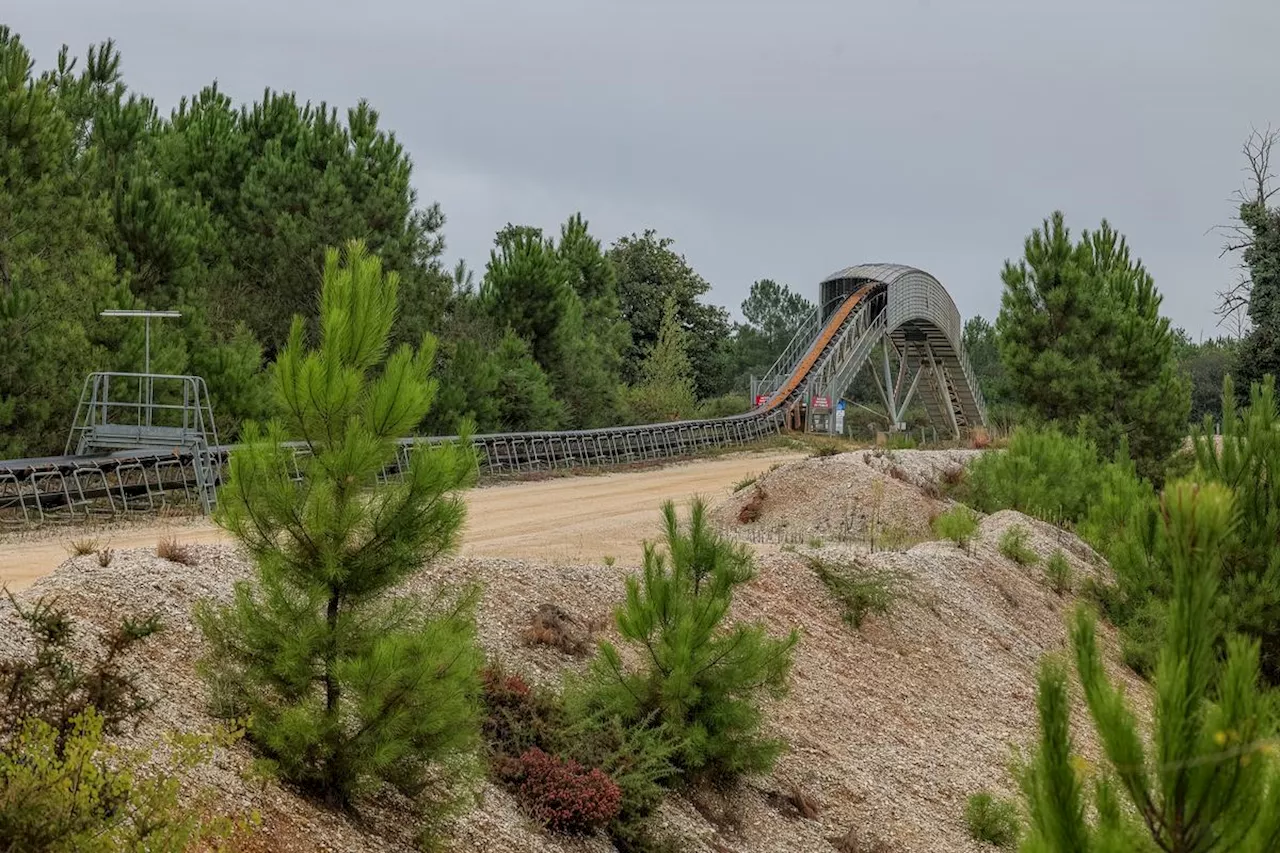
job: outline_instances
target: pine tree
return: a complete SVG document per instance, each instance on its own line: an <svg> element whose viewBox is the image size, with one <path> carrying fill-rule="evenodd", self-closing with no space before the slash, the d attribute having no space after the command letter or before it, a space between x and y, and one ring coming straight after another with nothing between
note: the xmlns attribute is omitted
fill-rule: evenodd
<svg viewBox="0 0 1280 853"><path fill-rule="evenodd" d="M1085 763L1072 752L1066 671L1051 661L1042 664L1039 680L1040 743L1031 762L1023 769L1021 783L1031 823L1025 853L1114 853L1145 850L1172 853L1273 853L1280 850L1280 768L1271 738L1274 732L1267 699L1260 689L1257 641L1227 637L1225 664L1218 657L1222 638L1215 610L1224 545L1231 534L1232 495L1224 486L1177 483L1163 497L1161 535L1173 587L1168 626L1155 677L1156 705L1150 752L1130 705L1106 675L1096 638L1095 617L1083 608L1076 613L1070 633L1076 666L1092 722L1107 760L1090 785L1082 772Z"/></svg>
<svg viewBox="0 0 1280 853"><path fill-rule="evenodd" d="M1211 420L1193 434L1198 480L1217 483L1232 489L1235 497L1232 534L1223 545L1222 609L1229 628L1260 640L1262 671L1271 684L1280 684L1280 551L1276 547L1276 532L1280 525L1280 443L1280 412L1277 408L1274 379L1268 378L1250 389L1250 404L1242 409L1235 406L1235 392L1230 377L1224 382L1222 434L1217 436Z"/></svg>
<svg viewBox="0 0 1280 853"><path fill-rule="evenodd" d="M551 430L562 427L566 416L564 406L553 394L549 379L539 364L532 358L528 344L509 329L501 340L492 356L492 363L498 375L496 391L498 415L497 428L502 431Z"/></svg>
<svg viewBox="0 0 1280 853"><path fill-rule="evenodd" d="M554 245L536 229L508 225L496 238L480 289L481 302L499 330L511 329L528 344L533 358L547 373L554 373L562 359L562 346L557 334L573 295L568 283L568 272L556 254Z"/></svg>
<svg viewBox="0 0 1280 853"><path fill-rule="evenodd" d="M626 671L616 647L604 642L594 668L594 710L632 725L665 725L679 745L673 760L685 774L728 780L743 774L768 771L785 745L762 734L761 698L785 696L797 631L782 639L769 638L762 625L749 624L724 625L736 590L755 576L749 551L715 533L708 519L703 501L693 501L686 528L682 530L673 503L662 506L667 554L660 553L652 542L645 545L643 574L626 579L626 601L616 615L621 637L633 644L645 662L640 670Z"/></svg>
<svg viewBox="0 0 1280 853"><path fill-rule="evenodd" d="M693 417L696 407L696 400L688 349L688 334L682 326L675 298L668 298L658 339L642 365L641 382L631 390L630 405L633 418L646 423L670 421Z"/></svg>
<svg viewBox="0 0 1280 853"><path fill-rule="evenodd" d="M610 247L607 256L616 270L619 299L623 317L631 331L631 345L625 361L623 379L632 384L640 382L645 356L657 343L668 298L676 299L679 314L689 335L688 350L696 398L705 399L727 392L732 379L729 347L731 327L725 309L700 301L712 289L710 284L690 266L686 259L672 248L673 240L660 236L651 229L639 235L633 234L620 238Z"/></svg>
<svg viewBox="0 0 1280 853"><path fill-rule="evenodd" d="M1006 263L1002 275L1005 287L997 323L1001 359L1012 399L1040 419L1059 422L1071 432L1082 421L1105 456L1114 453L1124 438L1145 476L1158 474L1165 459L1174 451L1185 432L1190 404L1189 383L1179 374L1173 352L1174 337L1167 319L1159 315L1161 299L1152 279L1140 262L1132 260L1125 240L1104 221L1096 232L1085 231L1075 243L1058 211L1026 240L1023 260Z"/></svg>
<svg viewBox="0 0 1280 853"><path fill-rule="evenodd" d="M357 241L326 254L320 305L320 348L307 347L304 319L295 318L289 340L273 368L273 389L285 418L263 430L252 426L231 458L229 480L220 492L217 520L240 541L257 565L256 579L237 584L231 604L201 606L196 617L211 645L207 668L215 692L229 713L250 712L249 737L274 761L283 776L338 804L350 804L356 794L381 779L412 795L424 785L429 764L473 746L477 732L478 651L474 640L473 595L430 603L389 591L455 545L465 512L457 491L470 483L476 459L465 443L412 450L401 479L373 487L385 467L397 461L398 439L421 421L432 403L437 384L429 376L436 343L428 336L416 350L404 344L388 354L399 281ZM298 458L285 440L299 440L307 452ZM303 469L300 483L293 479L295 461Z"/></svg>
<svg viewBox="0 0 1280 853"><path fill-rule="evenodd" d="M86 373L101 366L105 353L91 341L90 330L99 325L96 315L121 290L115 262L103 235L110 230L110 214L105 200L79 179L85 160L75 123L66 113L51 79L32 76L33 60L16 34L0 24L0 459L60 451Z"/></svg>

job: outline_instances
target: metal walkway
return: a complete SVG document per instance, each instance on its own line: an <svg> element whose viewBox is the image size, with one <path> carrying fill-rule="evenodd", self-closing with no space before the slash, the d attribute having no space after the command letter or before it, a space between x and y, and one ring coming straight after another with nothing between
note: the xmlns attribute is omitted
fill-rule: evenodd
<svg viewBox="0 0 1280 853"><path fill-rule="evenodd" d="M877 353L883 360L883 378L877 377L887 409L896 417L918 393L940 433L959 437L966 429L985 424L985 407L960 341L960 317L938 280L915 268L893 265L869 265L844 269L821 282L822 300L767 375L752 388L761 404L749 412L731 417L589 430L490 434L473 436L481 473L508 473L611 465L684 456L706 449L748 444L784 430L801 407L809 408L812 429L815 397L837 400ZM132 513L148 513L179 504L210 510L233 447L218 444L206 390L200 378L143 374L95 374L89 378L65 456L0 461L0 523L23 525ZM455 437L402 438L395 462L382 472L383 479L399 475L413 453ZM110 382L135 381L143 405L116 403L110 395ZM110 414L120 409L135 412L137 424L122 424ZM154 400L155 384L176 386ZM897 380L892 377L890 355L898 361ZM292 446L300 460L305 446Z"/></svg>

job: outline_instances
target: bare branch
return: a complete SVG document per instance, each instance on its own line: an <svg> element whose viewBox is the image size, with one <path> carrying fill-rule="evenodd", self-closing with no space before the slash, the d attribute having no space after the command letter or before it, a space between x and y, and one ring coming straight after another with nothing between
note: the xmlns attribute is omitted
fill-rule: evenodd
<svg viewBox="0 0 1280 853"><path fill-rule="evenodd" d="M1270 163L1271 155L1276 142L1280 137L1280 131L1274 129L1269 125L1264 132L1254 128L1241 149L1248 163L1244 169L1249 176L1246 186L1241 192L1241 199L1246 200L1265 206L1280 188L1272 185L1275 177L1271 170Z"/></svg>
<svg viewBox="0 0 1280 853"><path fill-rule="evenodd" d="M1247 164L1242 168L1247 176L1244 186L1236 192L1233 199L1237 207L1245 205L1257 205L1265 209L1280 190L1271 167L1271 156L1280 137L1280 131L1269 126L1264 131L1253 127L1241 149ZM1240 280L1233 286L1217 293L1219 304L1215 311L1219 318L1218 326L1228 321L1235 329L1238 336L1242 336L1247 322L1247 312L1252 283L1247 265L1243 261L1238 265L1242 272ZM1246 251L1254 245L1254 232L1241 220L1238 209L1235 218L1230 224L1215 226L1214 230L1223 236L1224 241L1219 257Z"/></svg>

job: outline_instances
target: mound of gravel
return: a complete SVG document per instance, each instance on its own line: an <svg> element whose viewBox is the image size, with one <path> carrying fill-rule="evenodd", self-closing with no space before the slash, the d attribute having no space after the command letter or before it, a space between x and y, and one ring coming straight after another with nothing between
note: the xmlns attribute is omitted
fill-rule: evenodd
<svg viewBox="0 0 1280 853"><path fill-rule="evenodd" d="M978 451L957 450L911 451L862 451L798 460L760 475L753 484L746 486L712 508L712 519L726 532L755 543L804 542L814 538L839 542L866 542L873 523L882 531L888 526L899 541L916 541L930 537L930 520L947 507L939 484L948 472L959 472Z"/></svg>
<svg viewBox="0 0 1280 853"><path fill-rule="evenodd" d="M833 850L831 842L856 826L867 848L878 838L899 851L978 853L982 848L968 837L963 817L965 798L983 787L1010 795L1016 790L1006 768L1010 747L1032 744L1036 733L1035 678L1041 655L1065 648L1064 618L1073 600L1053 594L1039 565L1020 566L998 554L999 538L1012 525L1027 529L1027 547L1044 557L1061 548L1079 580L1106 570L1074 536L1011 511L984 517L970 550L931 540L905 550L871 552L858 539L790 550L757 547L759 573L735 601L732 618L762 622L774 636L800 629L790 696L767 705L767 730L791 744L773 773L726 794L668 797L656 820L695 853L774 853ZM157 611L168 627L134 658L156 707L130 742L150 740L169 730L206 731L208 692L193 668L203 642L189 615L196 600L227 598L235 581L251 575L243 556L230 546L196 546L194 567L161 560L150 550L120 552L106 569L91 556L75 558L18 596L22 600L56 594L89 634L123 615ZM584 624L599 626L596 637L618 639L609 618L634 567L475 558L445 560L424 570L403 591L428 593L441 587L480 584L479 637L488 655L544 684L557 685L569 672L583 672L590 659L527 642L526 629L541 606L552 605ZM183 781L193 790L215 791L222 811L261 813L262 826L252 849L266 851L412 851L414 817L405 804L380 796L357 818L324 809L279 785L251 781L253 754L244 744L222 751ZM892 455L908 479L883 468L885 457L859 453L796 462L760 477L768 496L757 521L820 532L836 529L878 490L882 520L926 533L930 514L944 506L908 478L944 469L959 458L903 450ZM460 819L445 850L527 853L608 853L604 838L565 839L547 835L528 822L506 790L484 783L472 810ZM847 572L879 570L893 573L895 600L887 616L870 616L856 632L842 620L841 607L811 567L814 558ZM1105 624L1099 628L1109 665L1143 715L1149 714L1149 689L1119 665L1114 634ZM794 785L820 806L816 819L799 819L778 804ZM0 649L17 650L21 632L10 606L0 602ZM1085 757L1097 758L1099 745L1076 713L1075 742ZM714 510L723 524L741 530L735 516L748 488Z"/></svg>

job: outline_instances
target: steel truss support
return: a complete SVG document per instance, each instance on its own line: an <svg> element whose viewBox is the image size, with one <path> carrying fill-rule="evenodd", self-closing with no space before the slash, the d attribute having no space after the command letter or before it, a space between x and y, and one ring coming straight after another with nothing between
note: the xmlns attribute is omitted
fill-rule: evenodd
<svg viewBox="0 0 1280 853"><path fill-rule="evenodd" d="M906 411L913 401L926 367L920 359L915 371L911 371L912 361L908 344L907 351L900 351L887 334L881 338L882 375L877 371L872 371L876 386L890 419L891 424L896 425L904 423ZM897 362L896 381L891 364L891 350Z"/></svg>

